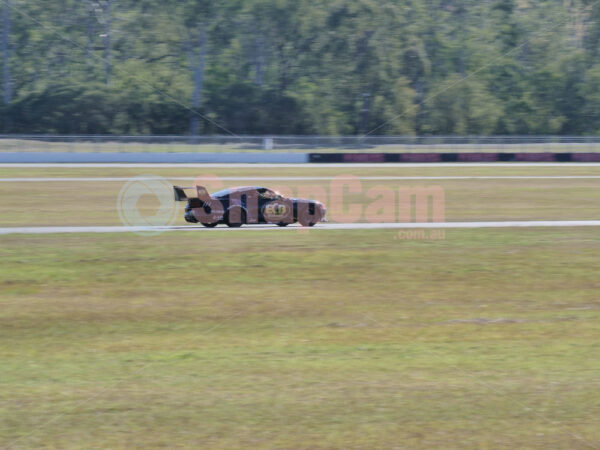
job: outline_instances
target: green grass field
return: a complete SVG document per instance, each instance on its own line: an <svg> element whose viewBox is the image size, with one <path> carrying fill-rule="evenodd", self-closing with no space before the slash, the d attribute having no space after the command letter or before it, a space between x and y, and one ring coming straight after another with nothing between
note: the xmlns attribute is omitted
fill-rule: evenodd
<svg viewBox="0 0 600 450"><path fill-rule="evenodd" d="M255 448L312 449L351 448L600 448L600 308L598 266L600 231L596 228L447 230L444 240L402 240L394 230L284 232L170 233L147 237L130 234L98 235L0 236L0 448ZM597 219L600 180L495 180L435 181L447 191L447 220ZM0 185L1 226L119 224L114 207L121 183L4 183ZM447 175L460 174L599 175L600 168L575 168L461 169L361 169L360 175ZM134 170L1 169L1 177L129 176L147 172ZM219 176L326 176L349 172L330 169L295 169L277 174L273 169L219 170ZM165 169L151 172L167 177L200 175L198 171Z"/></svg>
<svg viewBox="0 0 600 450"><path fill-rule="evenodd" d="M444 242L394 241L394 231L314 232L308 235L251 233L163 235L151 238L127 235L105 236L3 237L1 251L0 366L1 402L0 443L17 448L43 447L56 448L202 447L215 448L583 448L600 443L598 377L600 365L597 259L600 248L598 230L558 230L451 231Z"/></svg>
<svg viewBox="0 0 600 450"><path fill-rule="evenodd" d="M185 153L190 152L196 153L201 152L264 152L261 139L257 138L252 144L242 139L240 143L216 144L198 144L175 142L156 143L107 141L103 142L86 142L66 141L62 142L8 139L0 139L0 152L73 152L77 153L86 152L181 152ZM302 153L317 152L321 153L346 152L352 153L359 152L385 153L394 152L412 153L427 152L577 152L600 152L600 144L595 142L531 144L526 143L518 144L507 144L463 145L459 144L439 145L404 145L400 144L370 145L358 146L358 140L355 146L326 147L315 143L308 137L306 141L306 146L296 145L280 145L276 144L272 151Z"/></svg>

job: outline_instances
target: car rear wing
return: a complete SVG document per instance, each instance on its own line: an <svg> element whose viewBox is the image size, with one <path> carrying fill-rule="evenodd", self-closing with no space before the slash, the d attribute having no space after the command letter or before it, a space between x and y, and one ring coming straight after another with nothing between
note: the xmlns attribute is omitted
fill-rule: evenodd
<svg viewBox="0 0 600 450"><path fill-rule="evenodd" d="M177 186L173 186L174 194L174 198L176 202L186 201L189 199L188 198L184 190L186 188L184 188Z"/></svg>
<svg viewBox="0 0 600 450"><path fill-rule="evenodd" d="M193 198L197 198L204 202L209 201L211 197L206 188L202 186L186 187L173 186L174 194L174 198L176 202L186 201L190 199L185 192L185 190L189 190L194 189L196 190L196 197L190 197Z"/></svg>

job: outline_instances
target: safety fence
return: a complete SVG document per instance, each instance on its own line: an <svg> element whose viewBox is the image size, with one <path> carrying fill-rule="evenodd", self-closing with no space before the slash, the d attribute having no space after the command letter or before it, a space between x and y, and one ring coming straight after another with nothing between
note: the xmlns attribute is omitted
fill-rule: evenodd
<svg viewBox="0 0 600 450"><path fill-rule="evenodd" d="M492 152L507 153L530 152L600 152L600 136L171 136L109 136L87 135L83 136L39 135L0 135L0 152L148 152L159 151L170 152L229 151L233 152L258 151L333 152L340 151L378 153L401 152Z"/></svg>

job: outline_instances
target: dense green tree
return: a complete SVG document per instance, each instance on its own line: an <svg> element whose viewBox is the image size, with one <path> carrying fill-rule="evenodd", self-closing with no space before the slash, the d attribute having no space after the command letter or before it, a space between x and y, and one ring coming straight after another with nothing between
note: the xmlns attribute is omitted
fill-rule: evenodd
<svg viewBox="0 0 600 450"><path fill-rule="evenodd" d="M600 52L600 5L592 0L485 0L250 0L196 1L154 0L68 0L42 3L29 0L13 0L3 3L2 36L2 95L5 132L44 133L210 134L214 133L277 134L588 134L600 132Z"/></svg>

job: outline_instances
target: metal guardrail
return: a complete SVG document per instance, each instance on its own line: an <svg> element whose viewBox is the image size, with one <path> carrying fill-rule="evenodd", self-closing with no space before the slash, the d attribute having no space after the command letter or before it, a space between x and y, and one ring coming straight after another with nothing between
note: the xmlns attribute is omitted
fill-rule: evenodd
<svg viewBox="0 0 600 450"><path fill-rule="evenodd" d="M387 151L420 150L437 148L450 150L467 149L491 149L513 151L520 148L536 150L559 151L563 149L573 149L577 151L600 151L600 136L369 136L365 137L357 136L220 136L123 136L99 135L0 135L0 152L57 150L68 151L144 151L138 147L148 145L167 151L191 151L200 150L202 146L214 147L215 152L226 148L232 150L280 150L351 149Z"/></svg>

